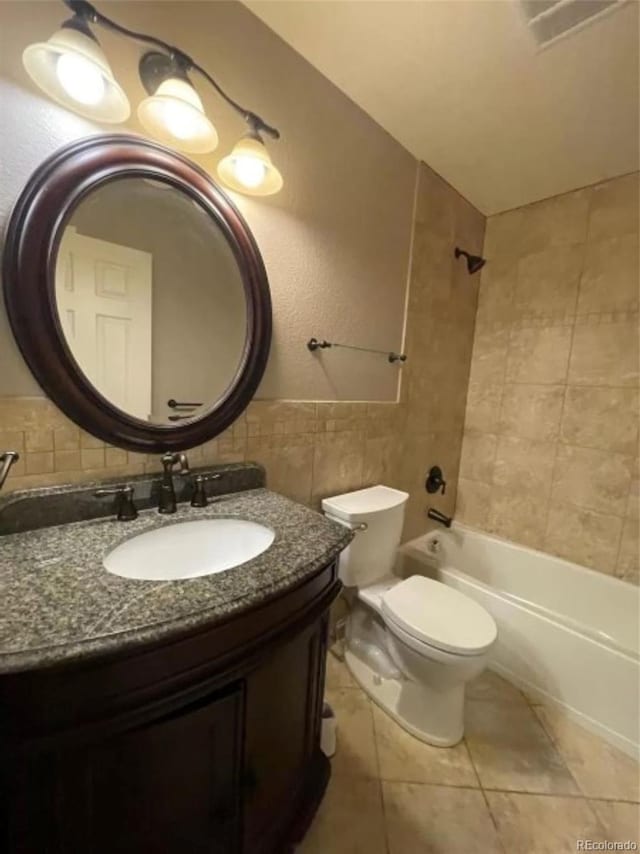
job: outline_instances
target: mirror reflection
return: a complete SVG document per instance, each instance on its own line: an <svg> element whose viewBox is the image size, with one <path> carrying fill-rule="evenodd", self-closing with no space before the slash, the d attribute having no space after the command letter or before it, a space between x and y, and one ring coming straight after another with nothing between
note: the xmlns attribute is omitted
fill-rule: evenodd
<svg viewBox="0 0 640 854"><path fill-rule="evenodd" d="M219 401L240 370L247 338L247 307L242 277L233 252L220 226L200 204L172 185L150 178L128 177L107 182L86 196L75 210L64 230L57 258L55 292L59 320L70 351L85 376L109 402L127 414L155 424L176 425L203 415Z"/></svg>

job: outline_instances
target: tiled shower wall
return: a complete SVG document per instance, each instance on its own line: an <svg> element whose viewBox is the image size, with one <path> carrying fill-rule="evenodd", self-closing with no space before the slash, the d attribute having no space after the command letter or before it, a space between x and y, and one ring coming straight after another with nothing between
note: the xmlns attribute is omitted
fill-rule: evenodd
<svg viewBox="0 0 640 854"><path fill-rule="evenodd" d="M401 398L406 406L406 425L400 472L400 485L410 493L406 516L404 539L414 538L434 526L425 516L430 505L452 516L456 502L456 492L479 282L479 275L470 276L463 260L455 260L453 250L456 245L474 254L481 254L486 219L451 187L425 164L421 164L417 191L407 316L405 347L408 357L403 373ZM428 495L425 490L425 474L433 464L442 467L447 484L445 495Z"/></svg>
<svg viewBox="0 0 640 854"><path fill-rule="evenodd" d="M631 581L638 581L638 423L639 419L638 288L638 177L637 173L492 217L487 222L484 252L489 261L482 272L460 471L457 517L468 524Z"/></svg>

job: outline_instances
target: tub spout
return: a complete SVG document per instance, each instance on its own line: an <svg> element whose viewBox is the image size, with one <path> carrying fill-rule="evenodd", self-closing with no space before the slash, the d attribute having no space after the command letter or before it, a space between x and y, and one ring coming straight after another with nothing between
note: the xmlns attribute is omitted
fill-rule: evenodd
<svg viewBox="0 0 640 854"><path fill-rule="evenodd" d="M447 516L434 508L429 508L427 512L427 517L443 525L449 529L452 523L452 518Z"/></svg>

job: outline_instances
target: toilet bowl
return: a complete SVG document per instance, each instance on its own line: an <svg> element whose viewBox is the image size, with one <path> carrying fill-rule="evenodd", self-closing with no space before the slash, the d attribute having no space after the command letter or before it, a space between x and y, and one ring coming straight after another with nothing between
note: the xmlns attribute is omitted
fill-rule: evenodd
<svg viewBox="0 0 640 854"><path fill-rule="evenodd" d="M465 595L435 580L419 576L402 579L391 575L400 538L408 494L383 486L374 487L322 500L325 515L357 531L354 539L340 557L339 574L346 587L356 588L357 594L347 622L345 661L354 678L371 698L406 730L425 742L444 747L458 743L464 734L464 685L484 670L497 634L495 622L487 611Z"/></svg>

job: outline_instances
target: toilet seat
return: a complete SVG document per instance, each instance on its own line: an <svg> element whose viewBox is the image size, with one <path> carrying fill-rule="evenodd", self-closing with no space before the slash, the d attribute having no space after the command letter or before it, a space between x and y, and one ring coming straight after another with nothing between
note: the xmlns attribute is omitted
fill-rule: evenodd
<svg viewBox="0 0 640 854"><path fill-rule="evenodd" d="M492 646L497 636L497 627L492 617L484 608L468 597L443 583L420 576L413 576L385 590L381 597L381 613L390 631L398 629L418 643L452 654L464 656L480 655Z"/></svg>

